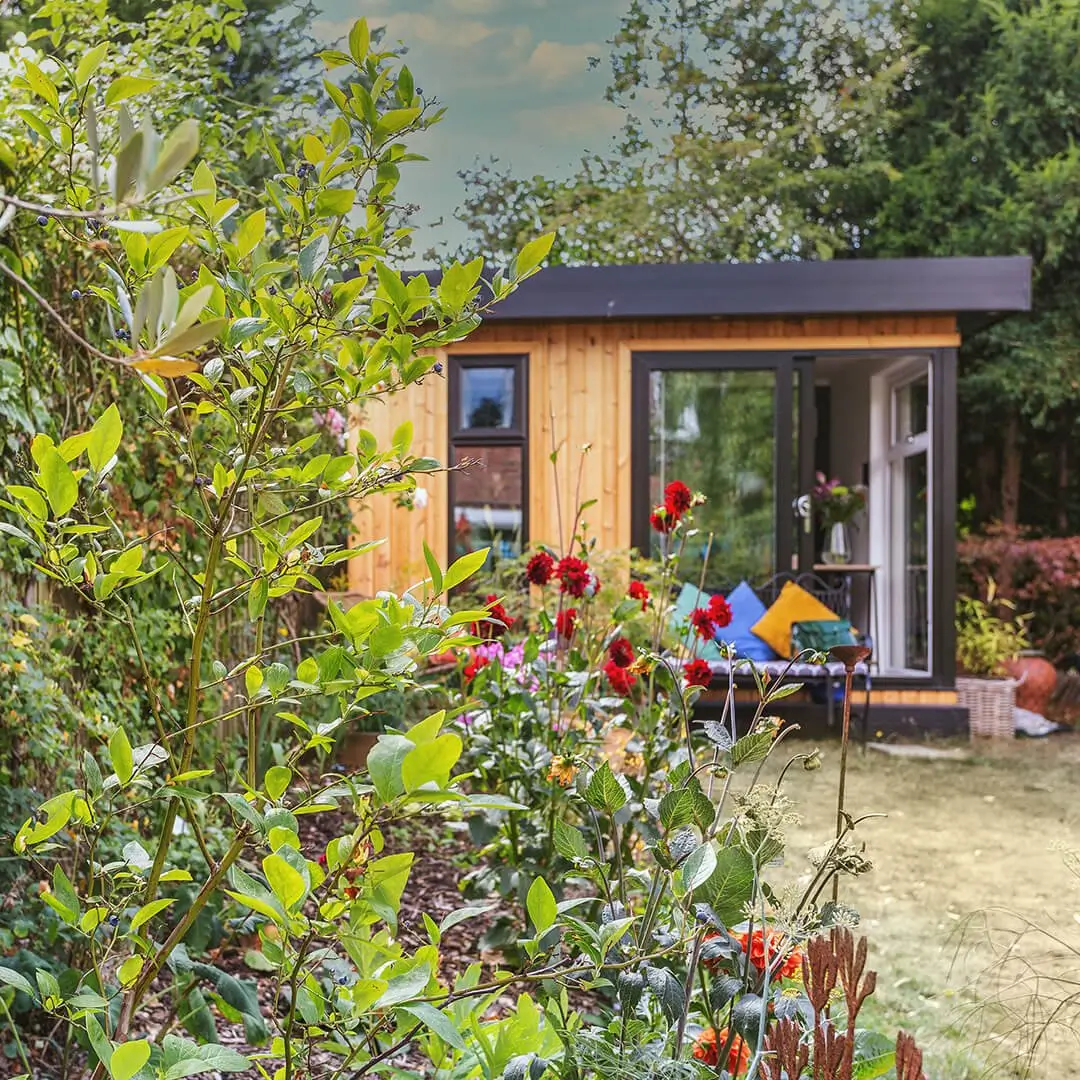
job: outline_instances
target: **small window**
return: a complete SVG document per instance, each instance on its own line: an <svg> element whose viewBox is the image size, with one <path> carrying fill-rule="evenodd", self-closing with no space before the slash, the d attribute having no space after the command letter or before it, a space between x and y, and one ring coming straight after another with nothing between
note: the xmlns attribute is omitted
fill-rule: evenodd
<svg viewBox="0 0 1080 1080"><path fill-rule="evenodd" d="M450 433L450 461L456 468L450 473L450 548L453 558L485 546L491 549L487 569L492 569L499 561L516 557L523 551L526 540L527 510L527 457L525 379L525 357L452 357L449 372Z"/></svg>

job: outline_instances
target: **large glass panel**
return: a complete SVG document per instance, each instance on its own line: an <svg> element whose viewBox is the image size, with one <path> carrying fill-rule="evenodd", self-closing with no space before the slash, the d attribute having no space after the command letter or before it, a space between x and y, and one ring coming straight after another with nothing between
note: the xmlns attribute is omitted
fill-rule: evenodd
<svg viewBox="0 0 1080 1080"><path fill-rule="evenodd" d="M694 513L699 532L687 544L681 572L687 580L698 580L710 533L714 534L706 585L719 589L746 579L759 581L775 573L776 548L775 443L776 373L771 370L653 371L650 384L650 498L653 505L662 501L664 487L674 478L707 495L708 502Z"/></svg>
<svg viewBox="0 0 1080 1080"><path fill-rule="evenodd" d="M905 442L928 430L929 402L929 376L924 376L898 388L895 394L893 443Z"/></svg>
<svg viewBox="0 0 1080 1080"><path fill-rule="evenodd" d="M523 447L519 446L456 446L453 451L455 464L469 463L468 468L451 473L455 557L479 548L490 547L489 570L499 559L515 557L522 549L523 501Z"/></svg>
<svg viewBox="0 0 1080 1080"><path fill-rule="evenodd" d="M463 367L459 369L460 407L459 428L464 429L503 429L515 427L517 420L515 413L515 367Z"/></svg>
<svg viewBox="0 0 1080 1080"><path fill-rule="evenodd" d="M928 454L924 451L902 458L904 500L905 504L904 564L905 576L905 642L904 667L911 670L929 671L929 565Z"/></svg>

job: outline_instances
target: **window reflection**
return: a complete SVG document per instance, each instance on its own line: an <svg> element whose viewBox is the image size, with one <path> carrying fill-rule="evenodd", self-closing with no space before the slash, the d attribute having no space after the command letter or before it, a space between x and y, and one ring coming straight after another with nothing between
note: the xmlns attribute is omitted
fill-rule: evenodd
<svg viewBox="0 0 1080 1080"><path fill-rule="evenodd" d="M460 372L460 411L459 424L462 429L503 429L515 427L517 423L515 412L515 368L509 367L463 367Z"/></svg>
<svg viewBox="0 0 1080 1080"><path fill-rule="evenodd" d="M524 506L523 446L458 445L454 447L454 464L469 463L468 467L451 473L455 557L480 548L491 547L487 566L490 570L499 559L513 558L522 552Z"/></svg>

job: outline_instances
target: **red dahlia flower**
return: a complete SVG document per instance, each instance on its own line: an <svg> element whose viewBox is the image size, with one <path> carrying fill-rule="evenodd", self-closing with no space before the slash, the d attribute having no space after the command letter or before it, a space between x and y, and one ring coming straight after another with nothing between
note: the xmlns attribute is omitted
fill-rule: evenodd
<svg viewBox="0 0 1080 1080"><path fill-rule="evenodd" d="M470 683L476 676L482 668L486 666L490 661L487 656L473 652L468 662L463 670L463 676L466 683Z"/></svg>
<svg viewBox="0 0 1080 1080"><path fill-rule="evenodd" d="M629 598L640 600L642 605L642 610L646 609L648 601L650 597L649 591L643 582L635 580L630 583L627 594Z"/></svg>
<svg viewBox="0 0 1080 1080"><path fill-rule="evenodd" d="M621 668L629 668L634 661L635 657L633 646L626 637L618 637L611 642L608 647L608 653L611 661Z"/></svg>
<svg viewBox="0 0 1080 1080"><path fill-rule="evenodd" d="M561 591L570 595L575 598L581 598L586 594L586 590L595 579L585 561L573 556L566 556L558 562L556 570L561 583Z"/></svg>
<svg viewBox="0 0 1080 1080"><path fill-rule="evenodd" d="M576 627L577 611L575 608L567 608L557 613L556 618L556 630L558 637L570 640Z"/></svg>
<svg viewBox="0 0 1080 1080"><path fill-rule="evenodd" d="M713 1068L719 1064L719 1053L728 1044L729 1034L727 1027L717 1032L713 1027L707 1027L698 1037L694 1044L692 1053L694 1058ZM750 1059L750 1051L748 1046L740 1036L735 1035L732 1039L725 1065L727 1071L734 1079L749 1067Z"/></svg>
<svg viewBox="0 0 1080 1080"><path fill-rule="evenodd" d="M703 608L697 608L689 615L689 621L695 632L699 637L706 641L715 640L716 627L709 609Z"/></svg>
<svg viewBox="0 0 1080 1080"><path fill-rule="evenodd" d="M698 686L706 689L710 684L712 679L712 672L709 663L702 659L695 659L684 664L684 674L688 686Z"/></svg>
<svg viewBox="0 0 1080 1080"><path fill-rule="evenodd" d="M664 491L665 501L665 507L670 515L678 519L692 507L693 497L691 491L687 485L681 481L675 480L668 484Z"/></svg>
<svg viewBox="0 0 1080 1080"><path fill-rule="evenodd" d="M620 666L613 660L609 659L604 666L603 671L613 691L620 696L627 697L632 693L638 679L626 668Z"/></svg>
<svg viewBox="0 0 1080 1080"><path fill-rule="evenodd" d="M709 599L708 611L712 621L718 629L726 627L732 622L732 611L726 599L722 595L716 594Z"/></svg>
<svg viewBox="0 0 1080 1080"><path fill-rule="evenodd" d="M773 978L780 976L784 978L797 978L801 972L803 955L801 949L795 948L785 958L779 969L775 969L776 957L783 945L783 936L770 930L768 962L774 969ZM766 966L765 936L761 928L754 930L752 936L743 933L736 936L752 965L759 971L764 971Z"/></svg>
<svg viewBox="0 0 1080 1080"><path fill-rule="evenodd" d="M551 580L555 571L555 562L552 556L543 550L533 555L528 562L525 573L528 580L532 585L545 586Z"/></svg>
<svg viewBox="0 0 1080 1080"><path fill-rule="evenodd" d="M492 639L502 636L513 624L515 620L507 613L495 594L490 594L485 598L485 602L488 607L488 620L474 624L474 632L479 638Z"/></svg>
<svg viewBox="0 0 1080 1080"><path fill-rule="evenodd" d="M650 516L650 524L653 530L661 534L667 534L671 532L677 523L677 517L668 511L665 506L656 506Z"/></svg>

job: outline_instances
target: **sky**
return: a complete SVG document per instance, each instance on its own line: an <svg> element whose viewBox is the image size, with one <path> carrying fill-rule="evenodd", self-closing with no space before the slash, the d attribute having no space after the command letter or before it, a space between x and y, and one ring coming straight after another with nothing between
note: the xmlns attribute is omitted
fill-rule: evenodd
<svg viewBox="0 0 1080 1080"><path fill-rule="evenodd" d="M407 62L426 98L436 97L448 110L443 120L411 145L431 160L407 166L400 190L401 197L424 208L416 220L415 250L422 252L434 244L455 244L464 237L464 228L453 220L453 212L463 201L464 189L458 171L494 157L520 175L566 176L587 150L603 150L620 125L622 111L604 100L610 40L628 4L625 0L316 0L321 12L314 31L324 44L344 37L355 18L366 17L372 27L385 25L390 41L402 40L408 47ZM590 70L589 57L600 57L601 63Z"/></svg>

